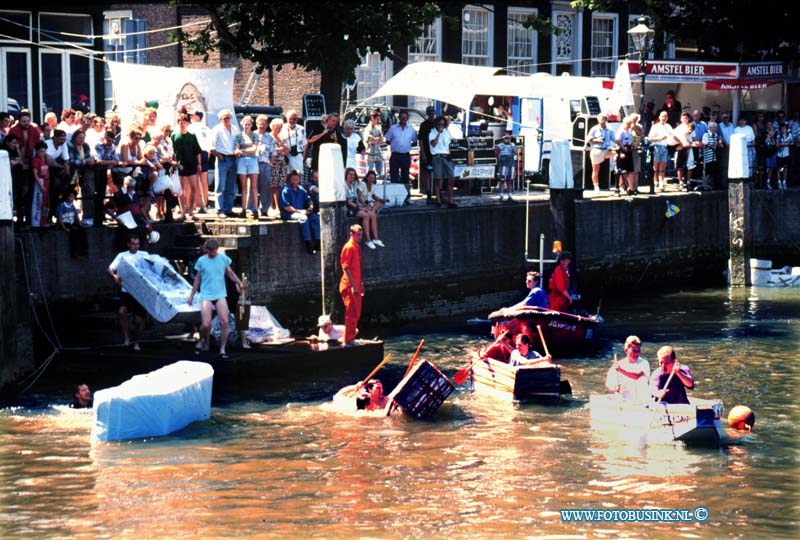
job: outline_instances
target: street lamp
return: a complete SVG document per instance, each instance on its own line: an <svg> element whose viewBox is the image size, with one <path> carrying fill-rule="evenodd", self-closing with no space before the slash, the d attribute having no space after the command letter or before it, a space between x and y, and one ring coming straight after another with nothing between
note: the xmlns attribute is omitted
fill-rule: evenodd
<svg viewBox="0 0 800 540"><path fill-rule="evenodd" d="M627 32L632 42L635 51L639 53L640 57L640 69L639 71L641 83L640 116L644 121L645 99L645 87L647 60L647 56L652 47L654 31L646 25L646 18L641 17L636 20L638 24ZM641 169L647 176L646 151L644 151L641 157L642 166ZM650 193L654 195L655 191L654 181L650 181Z"/></svg>

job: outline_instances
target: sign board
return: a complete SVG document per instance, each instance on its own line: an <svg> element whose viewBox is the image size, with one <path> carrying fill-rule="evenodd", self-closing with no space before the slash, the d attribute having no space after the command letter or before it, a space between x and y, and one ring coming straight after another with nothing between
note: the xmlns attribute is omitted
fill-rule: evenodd
<svg viewBox="0 0 800 540"><path fill-rule="evenodd" d="M706 90L738 91L739 90L756 90L763 89L775 84L778 84L782 81L776 80L753 79L753 80L738 79L732 80L712 80L706 81L705 86Z"/></svg>
<svg viewBox="0 0 800 540"><path fill-rule="evenodd" d="M788 70L786 64L773 62L762 62L758 63L745 63L740 65L740 77L745 78L785 78L788 74Z"/></svg>
<svg viewBox="0 0 800 540"><path fill-rule="evenodd" d="M701 80L709 78L738 78L738 64L734 63L709 63L693 62L671 61L648 61L646 68L646 72L648 76L676 79L699 79ZM629 71L632 76L640 74L640 66L638 62L628 62Z"/></svg>

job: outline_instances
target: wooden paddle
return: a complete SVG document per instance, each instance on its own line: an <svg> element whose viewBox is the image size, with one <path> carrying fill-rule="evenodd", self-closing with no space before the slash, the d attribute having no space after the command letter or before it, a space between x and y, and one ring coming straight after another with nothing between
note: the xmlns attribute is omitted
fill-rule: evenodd
<svg viewBox="0 0 800 540"><path fill-rule="evenodd" d="M550 354L540 325L537 325L537 329L544 349L545 355L545 356L549 356Z"/></svg>
<svg viewBox="0 0 800 540"><path fill-rule="evenodd" d="M406 371L403 376L403 380L410 373L417 359L421 349L425 341L426 340L422 339L419 344L418 348L413 356L411 361Z"/></svg>
<svg viewBox="0 0 800 540"><path fill-rule="evenodd" d="M669 376L664 386L664 390L668 389L670 383L676 371L674 364L673 365L673 370L671 371ZM663 397L656 397L655 402L659 403Z"/></svg>
<svg viewBox="0 0 800 540"><path fill-rule="evenodd" d="M381 361L383 362L379 363L367 377L361 381L360 385L365 385L384 365L391 360L393 354L389 354Z"/></svg>

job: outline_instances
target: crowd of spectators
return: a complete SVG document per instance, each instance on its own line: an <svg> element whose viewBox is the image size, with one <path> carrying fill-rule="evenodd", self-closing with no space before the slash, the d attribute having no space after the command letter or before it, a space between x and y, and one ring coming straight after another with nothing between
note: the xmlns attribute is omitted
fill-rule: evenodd
<svg viewBox="0 0 800 540"><path fill-rule="evenodd" d="M319 238L317 173L320 145L327 143L339 144L348 176L348 212L362 223L367 247L382 247L376 218L385 202L373 190L376 181L384 176L407 187L406 205L411 204L409 183L412 145L420 148L420 191L428 195L428 202L453 208L453 168L449 153L447 118L435 116L431 106L418 134L405 112L398 113L398 122L384 132L379 110L371 113L368 124L359 130L351 119L341 125L337 113L326 115L316 131L308 133L293 110L278 118L244 116L236 127L231 110L219 111L219 123L211 130L202 111L178 111L175 119L159 120L157 108L144 109L140 123L122 128L118 114L98 115L71 109L47 113L38 126L25 109L16 118L0 112L0 147L9 152L17 227L41 230L52 228L69 230L74 255L86 252L82 228L98 227L132 207L138 224L151 228L153 222L236 217L255 219L262 217L299 221L309 252L315 252ZM670 90L660 108L649 102L642 117L631 115L612 133L603 123L588 136L593 149L593 167L614 155L619 178L619 193L637 194L642 167L638 150L648 141L653 150L654 180L658 189L664 189L666 172L674 173L683 189L726 187L729 140L734 133L744 133L756 187L783 190L800 179L800 111L788 120L783 111L742 114L735 127L730 113L705 110L685 111ZM506 160L499 168L501 198L511 195L513 145L505 138L498 145L498 157ZM209 201L209 168L215 170L214 199ZM233 213L236 193L241 192L240 212ZM360 179L357 171L365 162L367 173ZM385 171L384 151L391 152ZM445 201L442 191L444 181L448 193ZM593 181L597 187L597 172L593 169Z"/></svg>
<svg viewBox="0 0 800 540"><path fill-rule="evenodd" d="M700 188L715 189L727 187L729 151L732 134L743 134L747 145L749 168L756 187L769 190L776 189L787 189L789 183L797 184L800 180L800 111L794 112L792 119L787 119L784 111L759 111L739 114L737 125L732 122L732 113L725 111L712 111L707 108L684 111L672 92L668 91L662 108L657 109L653 102L649 103L642 121L642 132L648 136L650 144L654 147L654 169L658 172L659 160L655 158L663 152L658 146L667 147L668 162L672 166L682 189ZM656 183L660 189L664 183Z"/></svg>

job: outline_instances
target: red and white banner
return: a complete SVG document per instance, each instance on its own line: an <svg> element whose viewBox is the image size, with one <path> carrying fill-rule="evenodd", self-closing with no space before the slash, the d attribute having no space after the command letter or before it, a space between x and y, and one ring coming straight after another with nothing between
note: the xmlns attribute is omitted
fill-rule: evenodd
<svg viewBox="0 0 800 540"><path fill-rule="evenodd" d="M727 78L734 78L738 77L738 64L734 63L712 63L669 61L647 61L646 72L648 76L660 76L686 79ZM640 66L638 62L627 62L631 76L640 74Z"/></svg>
<svg viewBox="0 0 800 540"><path fill-rule="evenodd" d="M753 80L739 79L734 80L712 80L706 81L705 86L706 90L734 91L743 90L757 90L766 88L769 86L782 82L778 80L769 80L757 79Z"/></svg>

